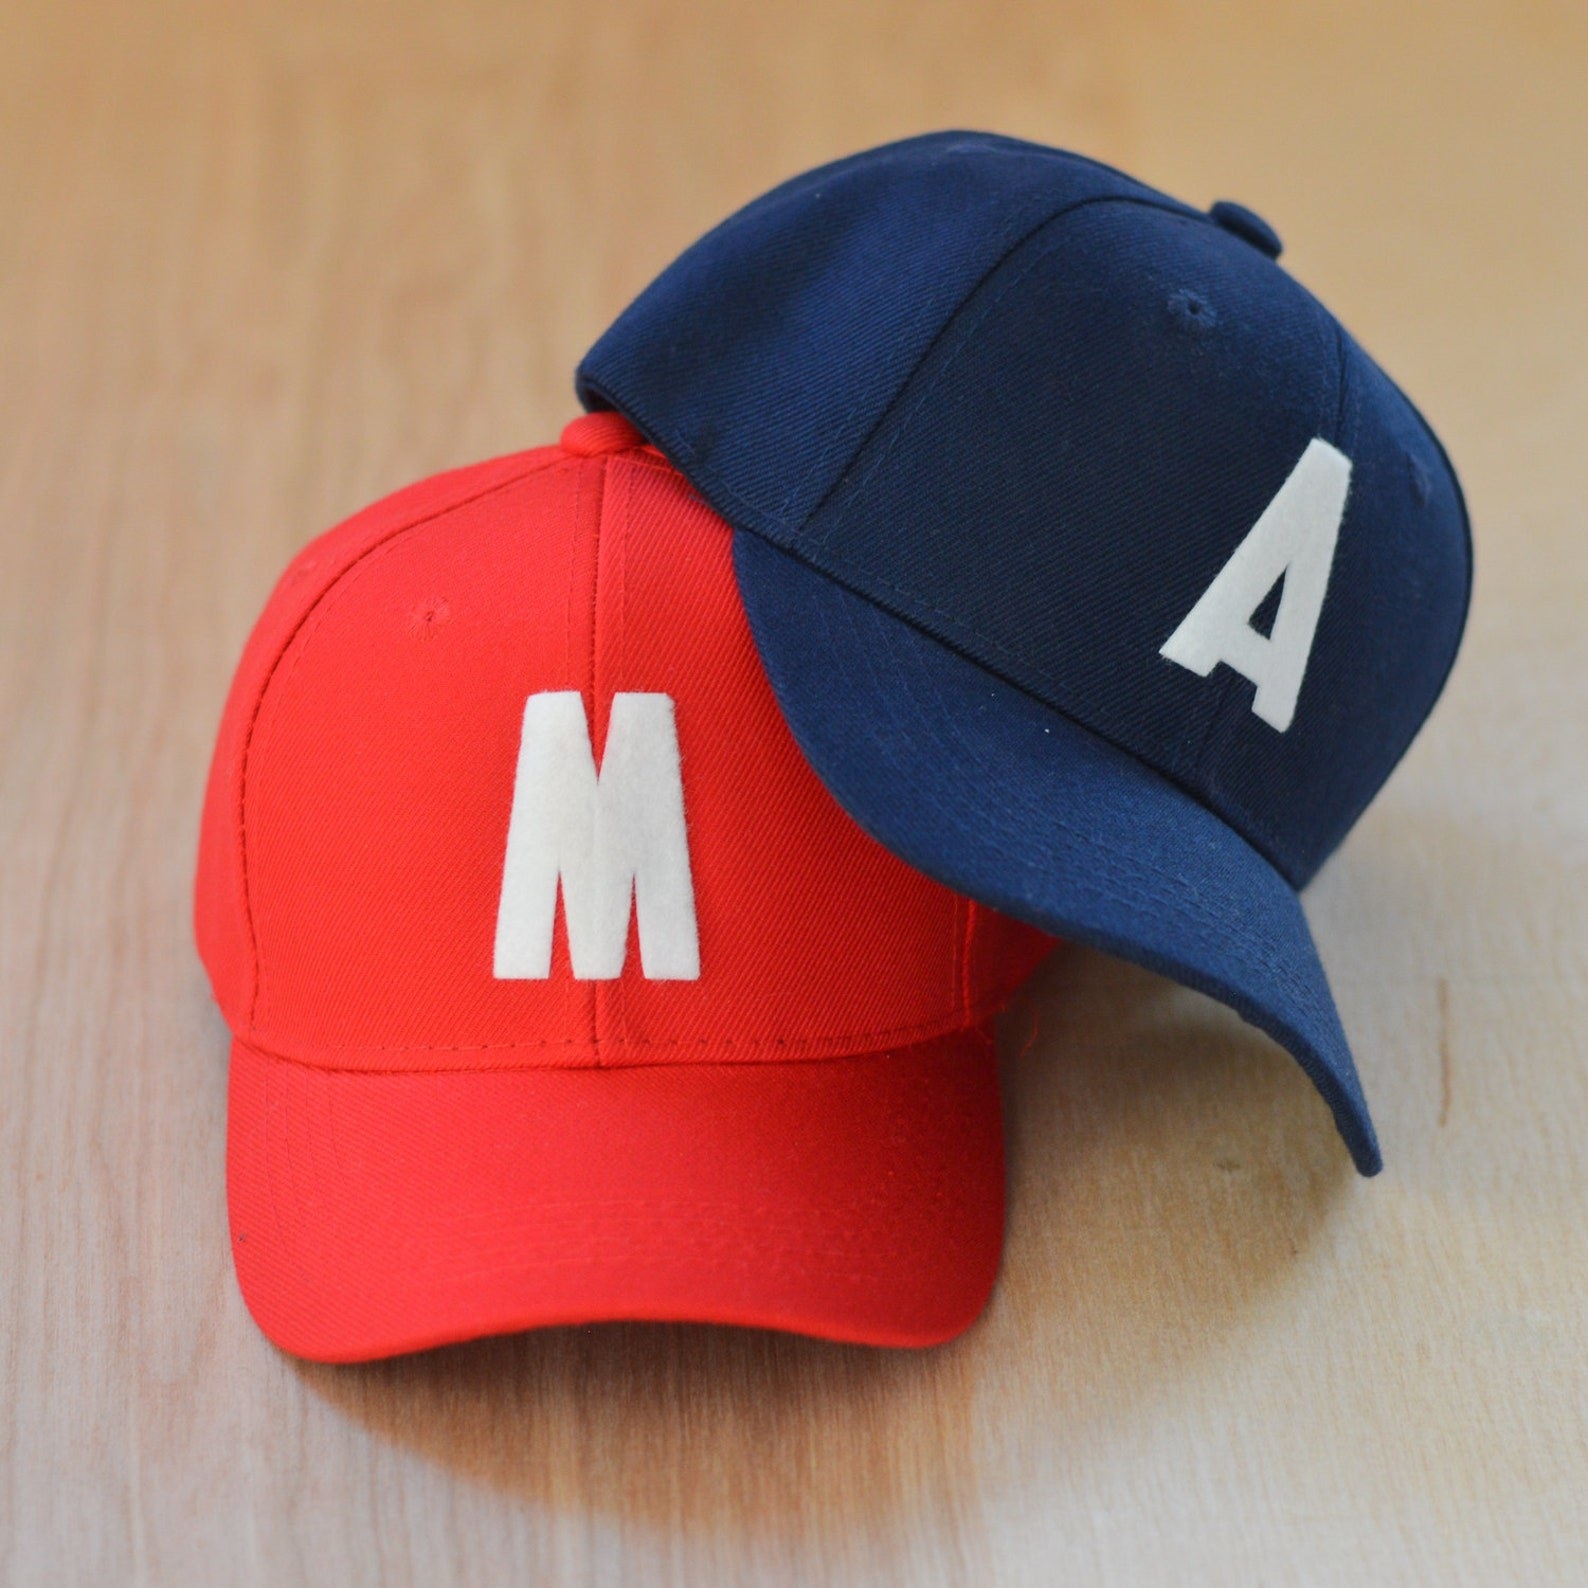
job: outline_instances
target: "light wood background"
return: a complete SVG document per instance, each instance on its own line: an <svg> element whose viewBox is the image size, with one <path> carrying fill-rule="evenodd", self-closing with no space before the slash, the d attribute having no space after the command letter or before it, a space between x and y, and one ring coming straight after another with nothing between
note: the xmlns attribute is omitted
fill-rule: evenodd
<svg viewBox="0 0 1588 1588"><path fill-rule="evenodd" d="M11 0L0 9L0 1580L30 1583L1584 1583L1588 1568L1588 11L1519 0L930 3L378 4ZM1306 1081L1279 1052L1206 1002L1096 955L1061 950L1005 1025L1013 1191L1005 1274L986 1320L949 1349L893 1355L749 1333L641 1326L543 1333L358 1370L305 1367L274 1352L246 1318L230 1272L222 1194L225 1034L189 940L189 891L203 770L232 664L277 569L310 534L411 477L554 437L579 354L649 276L707 225L783 175L872 142L959 123L1080 147L1197 202L1237 197L1275 221L1292 265L1417 397L1453 449L1477 524L1479 588L1463 661L1425 737L1308 897L1389 1159L1381 1180L1359 1183Z"/></svg>

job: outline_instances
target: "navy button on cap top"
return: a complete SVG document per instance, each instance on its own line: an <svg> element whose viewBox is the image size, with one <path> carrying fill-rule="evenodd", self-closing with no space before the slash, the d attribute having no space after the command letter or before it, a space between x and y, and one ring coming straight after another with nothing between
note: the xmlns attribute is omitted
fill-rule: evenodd
<svg viewBox="0 0 1588 1588"><path fill-rule="evenodd" d="M1209 216L1228 231L1246 241L1272 259L1278 259L1282 252L1282 242L1274 228L1258 214L1246 207L1232 201L1220 200L1209 208Z"/></svg>
<svg viewBox="0 0 1588 1588"><path fill-rule="evenodd" d="M795 178L737 213L672 263L587 354L577 381L587 407L618 409L678 466L735 531L735 566L757 645L790 727L819 776L855 819L897 854L950 886L1048 930L1139 962L1222 1000L1289 1049L1326 1099L1358 1169L1373 1174L1382 1160L1358 1076L1298 895L1390 774L1440 693L1464 628L1472 560L1456 475L1427 423L1333 317L1277 264L1278 236L1237 205L1207 214L1077 155L991 135L944 132L873 150Z"/></svg>

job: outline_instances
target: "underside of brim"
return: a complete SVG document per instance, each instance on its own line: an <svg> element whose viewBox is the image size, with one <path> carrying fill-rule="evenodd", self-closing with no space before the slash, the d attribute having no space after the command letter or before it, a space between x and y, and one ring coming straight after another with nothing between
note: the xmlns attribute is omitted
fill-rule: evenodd
<svg viewBox="0 0 1588 1588"><path fill-rule="evenodd" d="M229 1108L228 1193L235 1265L245 1301L265 1334L289 1353L326 1362L366 1360L531 1327L615 1320L695 1321L779 1329L838 1340L890 1346L931 1346L962 1332L983 1309L1000 1264L1005 1180L996 1068L990 1035L983 1027L913 1047L850 1058L792 1063L670 1063L639 1067L427 1072L327 1071L233 1044Z"/></svg>
<svg viewBox="0 0 1588 1588"><path fill-rule="evenodd" d="M793 735L827 788L859 824L900 857L950 887L1059 936L1116 954L1217 998L1288 1049L1324 1096L1359 1172L1374 1175L1383 1164L1352 1056L1296 892L1261 853L1193 797L1134 758L933 638L751 532L735 530L735 567L758 649Z"/></svg>

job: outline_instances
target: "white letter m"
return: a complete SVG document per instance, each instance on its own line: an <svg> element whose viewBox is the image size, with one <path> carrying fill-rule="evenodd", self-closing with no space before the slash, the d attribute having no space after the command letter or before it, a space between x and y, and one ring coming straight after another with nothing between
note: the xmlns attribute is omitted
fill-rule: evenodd
<svg viewBox="0 0 1588 1588"><path fill-rule="evenodd" d="M648 979L693 980L699 977L699 950L673 701L662 693L618 693L613 696L602 765L598 776L582 696L572 691L532 694L525 707L495 937L494 972L496 979L548 978L560 881L573 975L585 981L618 978L626 955L631 905L637 913L642 970Z"/></svg>

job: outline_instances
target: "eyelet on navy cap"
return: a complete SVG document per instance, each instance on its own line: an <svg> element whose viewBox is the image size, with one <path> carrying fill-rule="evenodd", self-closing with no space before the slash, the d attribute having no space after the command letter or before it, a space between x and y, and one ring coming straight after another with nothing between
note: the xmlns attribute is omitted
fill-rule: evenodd
<svg viewBox="0 0 1588 1588"><path fill-rule="evenodd" d="M1172 293L1167 301L1167 309L1173 323L1181 330L1195 336L1206 336L1218 323L1218 314L1204 296L1188 288L1181 288Z"/></svg>
<svg viewBox="0 0 1588 1588"><path fill-rule="evenodd" d="M1233 201L1222 200L1213 204L1208 213L1217 224L1271 258L1277 259L1282 251L1282 242L1274 228L1255 212Z"/></svg>

